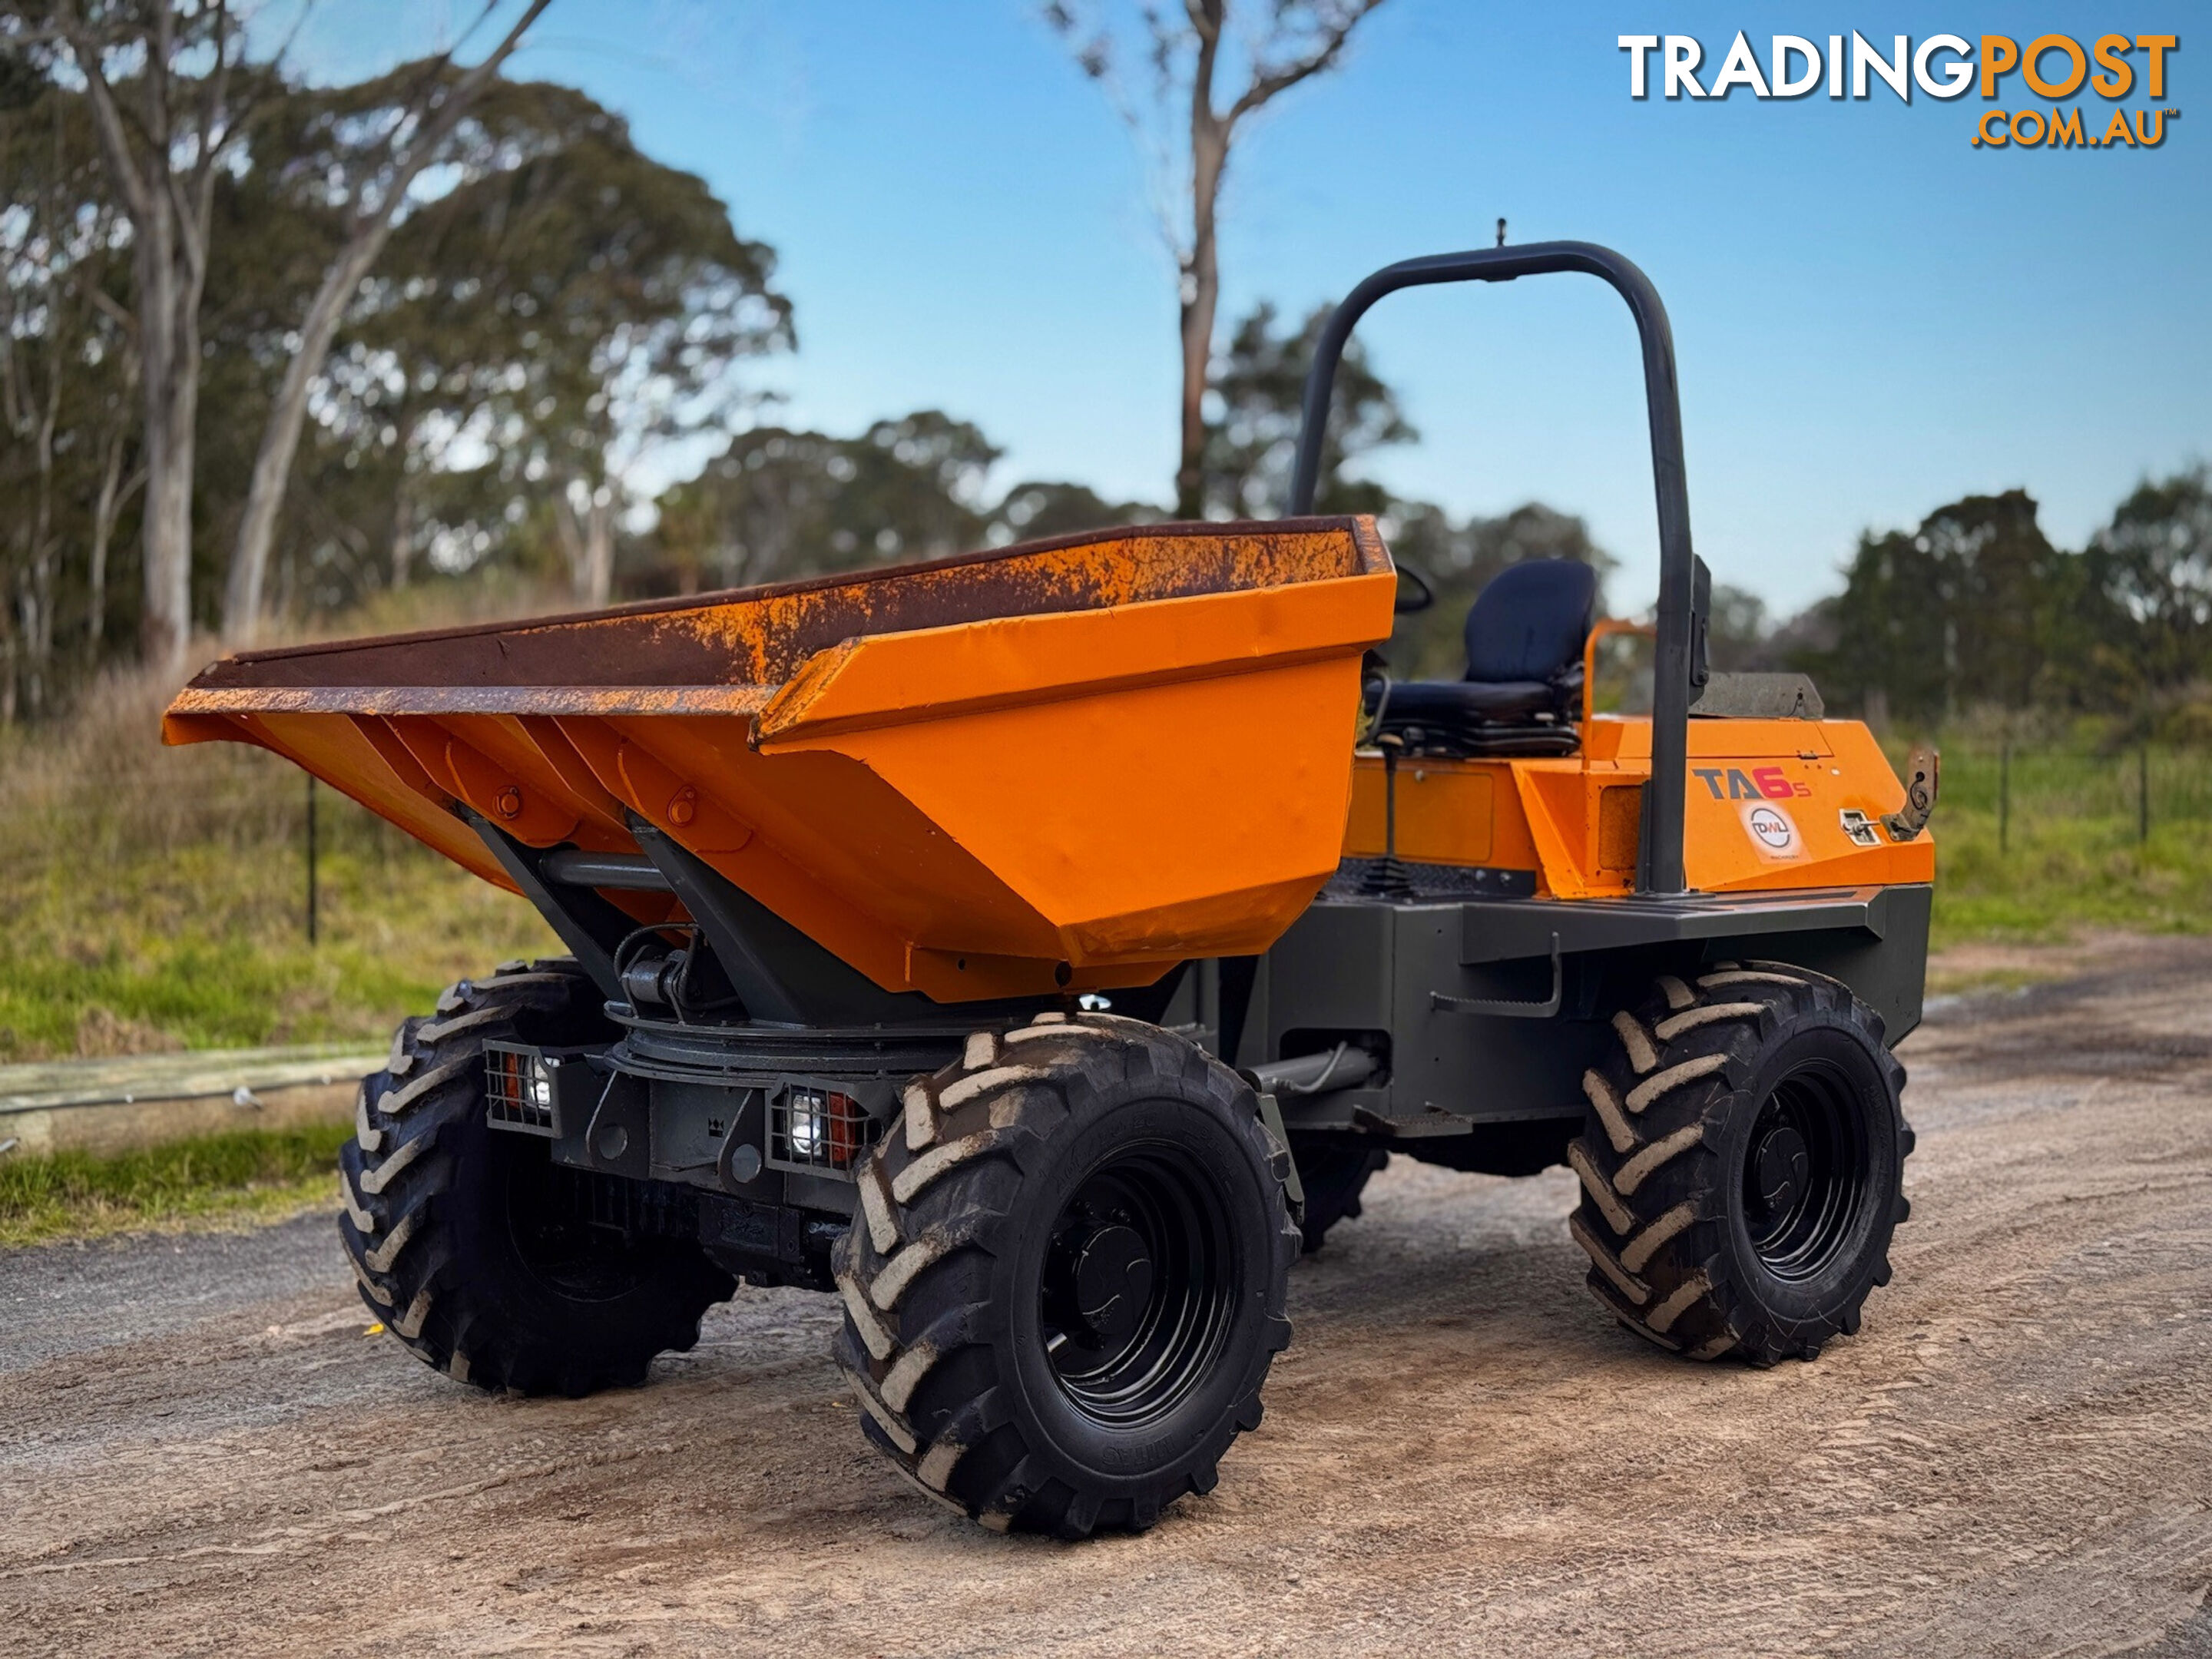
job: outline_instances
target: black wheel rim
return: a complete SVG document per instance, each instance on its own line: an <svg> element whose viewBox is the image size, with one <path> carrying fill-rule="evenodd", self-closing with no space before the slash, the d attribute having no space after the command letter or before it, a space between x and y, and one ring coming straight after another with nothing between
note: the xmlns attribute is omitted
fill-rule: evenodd
<svg viewBox="0 0 2212 1659"><path fill-rule="evenodd" d="M1806 1060L1784 1074L1771 1088L1752 1130L1741 1177L1743 1206L1753 1248L1761 1265L1778 1279L1795 1282L1816 1278L1848 1249L1871 1191L1872 1152L1859 1092L1842 1069L1829 1060Z"/></svg>
<svg viewBox="0 0 2212 1659"><path fill-rule="evenodd" d="M1169 1146L1120 1150L1086 1177L1054 1224L1040 1287L1041 1321L1046 1353L1055 1381L1076 1407L1097 1424L1116 1428L1138 1428L1169 1414L1206 1376L1227 1340L1236 1304L1237 1267L1232 1239L1222 1218L1226 1206L1188 1156Z"/></svg>

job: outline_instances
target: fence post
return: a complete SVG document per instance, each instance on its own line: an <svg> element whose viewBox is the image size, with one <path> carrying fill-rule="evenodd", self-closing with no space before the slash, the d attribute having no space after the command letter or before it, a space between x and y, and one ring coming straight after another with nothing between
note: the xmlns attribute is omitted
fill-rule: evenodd
<svg viewBox="0 0 2212 1659"><path fill-rule="evenodd" d="M306 807L306 873L307 877L306 908L307 937L311 946L317 945L319 931L318 848L315 776L311 773L307 775Z"/></svg>
<svg viewBox="0 0 2212 1659"><path fill-rule="evenodd" d="M2138 779L2139 844L2147 844L2150 823L2148 771L2148 743L2138 748Z"/></svg>
<svg viewBox="0 0 2212 1659"><path fill-rule="evenodd" d="M2000 762L1999 828L2000 853L2004 854L2008 849L2010 741L2008 734L2002 739Z"/></svg>

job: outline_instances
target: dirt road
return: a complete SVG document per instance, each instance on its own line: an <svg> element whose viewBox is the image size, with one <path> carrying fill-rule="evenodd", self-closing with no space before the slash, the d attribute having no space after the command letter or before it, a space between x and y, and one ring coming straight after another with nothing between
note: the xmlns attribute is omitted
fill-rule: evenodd
<svg viewBox="0 0 2212 1659"><path fill-rule="evenodd" d="M1599 1316L1564 1228L1571 1176L1511 1183L1395 1164L1376 1182L1367 1213L1295 1275L1296 1339L1270 1386L1266 1425L1238 1445L1211 1498L1185 1501L1150 1534L1073 1546L988 1535L926 1506L864 1447L825 1353L834 1304L797 1293L743 1292L647 1389L568 1404L482 1398L369 1337L324 1218L246 1237L165 1240L0 1255L0 1650L36 1652L1024 1654L1266 1653L2212 1655L2212 945L2182 941L2090 979L1942 1010L1905 1048L1921 1146L1907 1173L1916 1208L1863 1333L1809 1366L1696 1368L1654 1352Z"/></svg>

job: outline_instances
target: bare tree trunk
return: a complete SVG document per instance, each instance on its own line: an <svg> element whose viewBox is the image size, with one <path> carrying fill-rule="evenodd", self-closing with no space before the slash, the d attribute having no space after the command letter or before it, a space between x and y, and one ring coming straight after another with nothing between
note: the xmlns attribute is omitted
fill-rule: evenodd
<svg viewBox="0 0 2212 1659"><path fill-rule="evenodd" d="M319 374L347 303L389 234L389 215L380 216L373 235L356 234L328 270L301 327L301 344L288 363L258 449L240 526L227 575L222 622L225 640L250 642L258 626L269 555L314 378Z"/></svg>
<svg viewBox="0 0 2212 1659"><path fill-rule="evenodd" d="M34 549L24 593L24 635L28 712L34 720L47 711L52 653L54 593L55 544L49 539Z"/></svg>
<svg viewBox="0 0 2212 1659"><path fill-rule="evenodd" d="M614 547L611 501L601 498L608 494L604 486L593 500L586 521L584 599L592 608L605 605L611 600Z"/></svg>
<svg viewBox="0 0 2212 1659"><path fill-rule="evenodd" d="M169 326L146 333L143 352L145 401L143 443L147 481L142 538L143 590L141 627L141 653L146 663L172 675L183 668L190 634L192 499L198 360L196 296L187 321L180 304L163 304L141 313L147 323L159 319Z"/></svg>
<svg viewBox="0 0 2212 1659"><path fill-rule="evenodd" d="M1192 117L1193 177L1193 237L1181 271L1180 340L1182 354L1180 453L1176 483L1176 516L1188 520L1206 514L1204 462L1207 435L1204 404L1211 377L1211 354L1219 297L1217 222L1218 198L1227 152L1226 133L1211 111L1211 52L1203 54L1204 73L1194 82Z"/></svg>
<svg viewBox="0 0 2212 1659"><path fill-rule="evenodd" d="M614 549L613 501L615 492L610 484L602 484L589 492L580 518L565 492L556 500L556 524L571 567L572 587L575 597L588 608L605 606L611 599Z"/></svg>
<svg viewBox="0 0 2212 1659"><path fill-rule="evenodd" d="M1182 364L1179 393L1180 448L1176 484L1177 517L1188 520L1205 514L1206 395L1211 382L1212 346L1220 293L1218 236L1219 197L1235 132L1241 120L1291 88L1335 64L1352 29L1382 0L1336 0L1319 7L1302 50L1291 50L1282 31L1291 8L1276 5L1274 21L1256 38L1249 83L1224 112L1216 104L1213 87L1230 0L1184 0L1184 10L1194 49L1189 84L1188 133L1191 198L1189 237L1176 246L1179 283L1179 341ZM1105 60L1094 46L1085 61L1093 76L1103 75ZM1158 15L1151 14L1156 44L1163 39Z"/></svg>
<svg viewBox="0 0 2212 1659"><path fill-rule="evenodd" d="M119 429L112 434L95 505L88 573L87 640L95 656L104 635L108 562L114 528L124 502L144 479L141 472L125 481L122 469L127 434Z"/></svg>
<svg viewBox="0 0 2212 1659"><path fill-rule="evenodd" d="M409 586L410 568L414 556L415 509L413 498L403 479L394 509L394 525L390 553L392 588L397 592Z"/></svg>
<svg viewBox="0 0 2212 1659"><path fill-rule="evenodd" d="M571 575L572 591L579 590L584 558L581 533L565 489L555 491L553 501L553 520L555 532Z"/></svg>
<svg viewBox="0 0 2212 1659"><path fill-rule="evenodd" d="M388 240L399 207L411 186L550 0L533 0L492 53L459 77L436 106L416 112L421 118L373 206L363 200L364 184L356 185L347 240L327 270L301 325L301 344L289 362L264 427L226 581L222 628L227 640L250 641L258 624L268 559L314 379L320 373L346 307ZM394 135L410 128L404 121Z"/></svg>
<svg viewBox="0 0 2212 1659"><path fill-rule="evenodd" d="M573 594L584 606L594 608L606 605L611 595L613 558L613 486L604 483L594 489L578 482L572 493L584 496L585 505L580 514L568 489L556 493L554 499L555 530L570 570Z"/></svg>
<svg viewBox="0 0 2212 1659"><path fill-rule="evenodd" d="M236 129L227 98L236 31L218 0L214 64L198 83L195 118L180 125L171 106L176 13L161 0L146 24L131 24L145 58L136 86L142 107L126 123L104 70L108 41L95 36L76 4L64 3L59 15L78 69L83 74L106 166L131 222L147 491L143 522L142 653L147 663L172 674L182 670L189 637L192 489L200 352L198 318L216 177ZM179 172L178 149L188 135L193 143L189 167Z"/></svg>
<svg viewBox="0 0 2212 1659"><path fill-rule="evenodd" d="M21 325L21 302L39 303L33 283L0 282L0 430L10 444L28 444L40 453L41 513L50 489L51 446L40 446L33 434L43 431L46 422L37 406L27 358L43 331L51 364L59 329L50 319L45 331ZM9 533L0 559L0 725L14 725L17 714L19 645L18 623L31 556L40 532L17 518L7 526ZM0 155L0 166L13 162L12 155ZM43 204L52 212L52 197ZM11 165L6 176L15 176Z"/></svg>
<svg viewBox="0 0 2212 1659"><path fill-rule="evenodd" d="M21 712L23 684L30 678L25 669L24 635L33 613L29 598L28 548L24 549L25 558L9 573L9 586L13 592L0 592L0 726L14 726Z"/></svg>
<svg viewBox="0 0 2212 1659"><path fill-rule="evenodd" d="M52 355L46 408L40 427L36 444L40 481L31 538L30 557L24 590L23 636L28 673L27 687L30 713L34 719L45 712L53 634L55 539L52 529L55 439L62 396L64 354L58 345Z"/></svg>

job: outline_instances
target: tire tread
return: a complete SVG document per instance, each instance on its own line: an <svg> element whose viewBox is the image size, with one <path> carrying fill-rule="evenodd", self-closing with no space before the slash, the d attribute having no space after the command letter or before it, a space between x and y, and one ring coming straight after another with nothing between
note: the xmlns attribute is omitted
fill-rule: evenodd
<svg viewBox="0 0 2212 1659"><path fill-rule="evenodd" d="M591 1345L558 1340L560 1334L507 1329L489 1305L495 1291L459 1271L449 1210L457 1200L463 1141L481 1130L483 1044L571 1020L598 997L570 963L510 964L483 981L461 980L440 995L435 1018L401 1023L386 1068L365 1079L356 1097L356 1135L341 1148L339 1164L344 1200L337 1229L365 1303L399 1341L424 1363L482 1389L578 1396L607 1386L642 1382L654 1352L692 1348L704 1310L730 1294L734 1282L704 1262L666 1289L662 1313L641 1344Z"/></svg>
<svg viewBox="0 0 2212 1659"><path fill-rule="evenodd" d="M1714 964L1702 974L1658 975L1647 1004L1613 1016L1616 1054L1585 1075L1586 1126L1568 1155L1578 1184L1570 1235L1589 1259L1588 1290L1622 1325L1666 1349L1703 1361L1735 1353L1756 1365L1815 1356L1827 1340L1856 1331L1863 1296L1826 1318L1793 1324L1753 1318L1727 1283L1713 1226L1723 1224L1717 1114L1748 1077L1763 1041L1782 1019L1817 1009L1856 1025L1880 1055L1895 1115L1900 1158L1912 1149L1913 1135L1899 1107L1905 1072L1884 1043L1882 1020L1838 981L1790 963L1746 962ZM1887 1256L1874 1268L1874 1285L1888 1282ZM1893 1216L1900 1223L1911 1209L1900 1193Z"/></svg>
<svg viewBox="0 0 2212 1659"><path fill-rule="evenodd" d="M1185 1039L1156 1026L1104 1015L1052 1016L1006 1033L977 1033L958 1061L909 1084L902 1093L903 1131L884 1137L859 1175L864 1197L832 1257L847 1315L833 1352L863 1411L867 1436L924 1493L994 1529L1039 1530L1073 1539L1103 1528L1143 1530L1182 1492L1210 1489L1218 1457L1240 1431L1260 1421L1259 1385L1291 1333L1280 1289L1302 1245L1297 1226L1280 1203L1266 1354L1216 1437L1165 1491L1130 1498L1091 1494L1048 1474L1044 1459L1027 1443L979 1358L1000 1315L990 1302L991 1241L1020 1183L1045 1167L1053 1137L1083 1101L1121 1093L1148 1080L1196 1090L1244 1121L1279 1187L1289 1175L1289 1156L1268 1141L1248 1085Z"/></svg>

